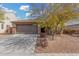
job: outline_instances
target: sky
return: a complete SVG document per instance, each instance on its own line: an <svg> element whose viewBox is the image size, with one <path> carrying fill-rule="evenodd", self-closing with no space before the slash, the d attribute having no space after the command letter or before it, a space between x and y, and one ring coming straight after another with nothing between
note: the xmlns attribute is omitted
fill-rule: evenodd
<svg viewBox="0 0 79 59"><path fill-rule="evenodd" d="M32 17L30 15L32 11L32 4L30 3L2 3L1 2L0 7L8 11L13 12L15 13L17 18L20 19L28 19ZM40 8L41 4L37 3L38 4L35 4L37 8Z"/></svg>
<svg viewBox="0 0 79 59"><path fill-rule="evenodd" d="M32 6L33 8L32 3L1 3L0 6L0 8L2 8L6 10L7 11L15 13L15 14L17 18L18 19L22 19L26 20L32 18L30 15L32 12ZM35 7L40 9L41 11L41 5L44 5L41 3L35 3ZM79 23L79 21L73 21L71 22L68 23L71 24ZM44 4L46 9L47 5L46 7L47 4ZM37 15L36 13L35 17Z"/></svg>

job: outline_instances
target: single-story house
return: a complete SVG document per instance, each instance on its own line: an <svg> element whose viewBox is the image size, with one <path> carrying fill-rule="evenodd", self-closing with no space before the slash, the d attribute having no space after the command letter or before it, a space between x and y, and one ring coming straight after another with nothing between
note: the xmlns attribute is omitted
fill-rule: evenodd
<svg viewBox="0 0 79 59"><path fill-rule="evenodd" d="M40 28L37 21L33 20L18 20L16 21L11 21L11 23L9 24L4 23L0 23L1 29L0 30L2 31L3 29L3 32L1 32L0 33L5 34L3 33L8 34L36 34L40 33ZM4 27L5 27L5 28L4 29Z"/></svg>
<svg viewBox="0 0 79 59"><path fill-rule="evenodd" d="M40 33L40 28L37 22L38 21L32 20L20 20L18 21L13 21L12 24L13 28L12 26L12 33L15 34L36 34Z"/></svg>
<svg viewBox="0 0 79 59"><path fill-rule="evenodd" d="M37 20L33 19L35 20L29 20L31 19L27 20L22 20L24 19L21 20L17 19L15 13L11 12L10 12L3 10L5 12L4 17L5 15L5 20L2 20L0 23L0 34L38 34L40 31L39 26L37 22Z"/></svg>

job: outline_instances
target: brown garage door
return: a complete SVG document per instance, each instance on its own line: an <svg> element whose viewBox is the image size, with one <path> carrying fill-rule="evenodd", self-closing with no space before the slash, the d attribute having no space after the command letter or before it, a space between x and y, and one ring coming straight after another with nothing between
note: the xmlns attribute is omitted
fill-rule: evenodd
<svg viewBox="0 0 79 59"><path fill-rule="evenodd" d="M37 25L17 25L16 28L16 33L21 34L37 34L38 32L37 27L38 29Z"/></svg>

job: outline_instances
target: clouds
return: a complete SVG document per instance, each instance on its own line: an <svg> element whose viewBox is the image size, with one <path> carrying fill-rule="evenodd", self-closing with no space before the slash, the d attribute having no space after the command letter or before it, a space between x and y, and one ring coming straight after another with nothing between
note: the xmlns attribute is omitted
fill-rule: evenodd
<svg viewBox="0 0 79 59"><path fill-rule="evenodd" d="M32 14L30 13L26 13L26 16L30 16Z"/></svg>
<svg viewBox="0 0 79 59"><path fill-rule="evenodd" d="M26 11L25 16L27 17L31 15L31 13L30 6L28 5L22 5L22 7L21 5L19 9L23 11Z"/></svg>
<svg viewBox="0 0 79 59"><path fill-rule="evenodd" d="M16 13L16 11L10 9L3 7L5 8L3 8L5 12L9 12Z"/></svg>
<svg viewBox="0 0 79 59"><path fill-rule="evenodd" d="M2 5L1 3L0 5L0 9L1 7L4 12L9 12L16 13L16 11L9 9L3 6Z"/></svg>
<svg viewBox="0 0 79 59"><path fill-rule="evenodd" d="M6 8L3 8L5 12L9 12L16 13L16 11Z"/></svg>
<svg viewBox="0 0 79 59"><path fill-rule="evenodd" d="M21 7L20 5L20 10L27 11L29 11L29 5L22 5Z"/></svg>

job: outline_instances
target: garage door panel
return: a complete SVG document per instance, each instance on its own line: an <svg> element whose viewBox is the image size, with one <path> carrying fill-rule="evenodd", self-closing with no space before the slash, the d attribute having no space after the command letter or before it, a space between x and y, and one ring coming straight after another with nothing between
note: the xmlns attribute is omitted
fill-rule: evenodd
<svg viewBox="0 0 79 59"><path fill-rule="evenodd" d="M17 25L16 29L16 33L27 34L37 34L38 30L37 32L37 25Z"/></svg>

